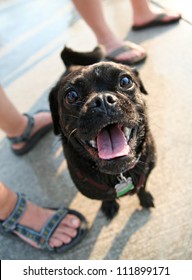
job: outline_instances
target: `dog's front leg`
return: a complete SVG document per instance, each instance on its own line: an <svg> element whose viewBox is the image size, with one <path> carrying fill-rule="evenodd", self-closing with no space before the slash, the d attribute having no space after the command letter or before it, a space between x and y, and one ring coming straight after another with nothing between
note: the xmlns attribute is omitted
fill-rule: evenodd
<svg viewBox="0 0 192 280"><path fill-rule="evenodd" d="M141 183L140 189L139 190L137 194L138 195L141 206L145 208L155 207L154 202L153 195L152 197L151 193L146 191L146 184L149 176L151 172L155 166L155 158L152 158L148 164L148 165L143 175L144 177ZM153 153L154 155L154 152Z"/></svg>
<svg viewBox="0 0 192 280"><path fill-rule="evenodd" d="M117 213L119 209L119 205L116 201L115 199L113 200L107 200L102 202L102 204L101 209L103 213L104 213L107 218L108 219L112 219Z"/></svg>
<svg viewBox="0 0 192 280"><path fill-rule="evenodd" d="M138 195L140 202L141 206L145 208L155 207L154 205L154 201L153 197L150 192L147 192L144 187L143 187L139 190Z"/></svg>
<svg viewBox="0 0 192 280"><path fill-rule="evenodd" d="M152 161L149 165L148 170L145 176L145 181L144 179L143 185L140 189L138 193L138 195L140 202L141 206L145 208L155 207L154 202L153 196L152 196L150 192L147 192L145 188L146 188L146 186L147 180L151 172L154 167L154 163Z"/></svg>

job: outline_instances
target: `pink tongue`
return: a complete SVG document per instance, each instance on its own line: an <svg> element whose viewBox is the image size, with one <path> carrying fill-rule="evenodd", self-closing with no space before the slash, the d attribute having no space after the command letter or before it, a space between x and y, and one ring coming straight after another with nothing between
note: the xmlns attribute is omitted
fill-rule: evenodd
<svg viewBox="0 0 192 280"><path fill-rule="evenodd" d="M111 125L106 128L102 129L102 130L97 137L97 145L99 153L98 153L100 158L103 159L110 159L122 156L128 155L129 151L129 147L127 144L125 136L118 124L114 125Z"/></svg>

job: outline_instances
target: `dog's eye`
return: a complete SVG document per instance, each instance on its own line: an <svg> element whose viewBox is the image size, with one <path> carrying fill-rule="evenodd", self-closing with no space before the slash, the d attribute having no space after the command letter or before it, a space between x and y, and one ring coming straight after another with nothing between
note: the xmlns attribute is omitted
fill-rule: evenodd
<svg viewBox="0 0 192 280"><path fill-rule="evenodd" d="M120 81L120 86L124 88L126 88L131 87L133 83L131 79L127 76L125 76L121 78Z"/></svg>
<svg viewBox="0 0 192 280"><path fill-rule="evenodd" d="M66 95L66 101L68 104L72 104L76 102L77 101L79 97L77 92L74 90L69 91Z"/></svg>

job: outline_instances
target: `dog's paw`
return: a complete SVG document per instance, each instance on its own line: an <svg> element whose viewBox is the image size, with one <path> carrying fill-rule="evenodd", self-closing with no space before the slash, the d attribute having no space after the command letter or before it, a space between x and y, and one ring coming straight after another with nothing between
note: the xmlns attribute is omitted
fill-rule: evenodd
<svg viewBox="0 0 192 280"><path fill-rule="evenodd" d="M145 208L148 208L155 207L154 203L154 199L152 195L148 192L144 191L138 194L141 206Z"/></svg>
<svg viewBox="0 0 192 280"><path fill-rule="evenodd" d="M109 219L111 220L118 212L119 208L119 204L114 200L115 201L103 201L102 204L101 209L103 213L104 213L108 220Z"/></svg>

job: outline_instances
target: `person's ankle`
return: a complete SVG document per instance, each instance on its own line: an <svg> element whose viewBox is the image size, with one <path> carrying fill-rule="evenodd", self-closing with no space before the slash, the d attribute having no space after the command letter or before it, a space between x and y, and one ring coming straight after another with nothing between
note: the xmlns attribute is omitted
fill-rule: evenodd
<svg viewBox="0 0 192 280"><path fill-rule="evenodd" d="M16 193L12 192L12 194L8 195L6 199L5 197L5 202L1 204L0 211L0 219L3 220L7 219L11 214L15 208L15 207L17 203L18 198Z"/></svg>
<svg viewBox="0 0 192 280"><path fill-rule="evenodd" d="M14 127L14 131L11 131L6 135L11 138L13 137L17 137L21 136L24 132L27 126L28 120L27 116L23 115L22 116L20 119L20 121L17 125L17 126Z"/></svg>

